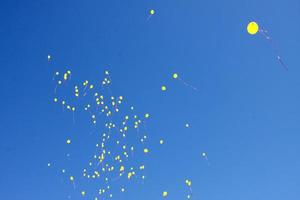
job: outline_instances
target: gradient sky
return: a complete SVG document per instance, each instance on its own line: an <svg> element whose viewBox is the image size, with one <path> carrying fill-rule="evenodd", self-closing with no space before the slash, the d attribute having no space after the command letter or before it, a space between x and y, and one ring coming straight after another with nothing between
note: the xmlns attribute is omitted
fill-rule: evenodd
<svg viewBox="0 0 300 200"><path fill-rule="evenodd" d="M161 192L166 189L169 193L169 199L176 200L186 199L187 190L184 181L187 177L193 181L193 199L200 200L267 200L298 199L300 195L300 63L299 59L300 45L300 2L296 0L263 1L259 0L245 1L234 0L222 1L176 0L115 0L57 1L43 0L37 1L1 0L0 5L0 69L2 90L0 104L0 185L1 199L14 200L59 200L71 195L73 199L82 199L61 174L47 167L48 162L64 164L65 138L77 131L77 138L83 140L81 148L73 149L74 154L82 155L74 165L82 165L91 153L92 137L88 136L89 129L83 125L74 126L70 115L64 113L52 103L53 95L53 71L71 69L76 80L99 80L106 68L112 75L114 92L122 95L142 113L149 112L152 117L149 124L149 132L152 142L153 155L148 161L148 178L145 183L128 186L128 192L120 199L145 200L161 199ZM290 70L286 72L277 62L275 53L267 41L259 35L251 36L246 33L247 22L253 20L268 30ZM198 93L171 79L172 72L177 72L183 79L198 87ZM201 152L207 152L210 165L201 157ZM156 13L148 22L149 9L155 9ZM159 90L162 84L167 85L168 89L164 94ZM166 145L161 147L156 143L163 137ZM49 53L53 58L51 64L46 60ZM192 126L188 130L183 127L187 122Z"/></svg>

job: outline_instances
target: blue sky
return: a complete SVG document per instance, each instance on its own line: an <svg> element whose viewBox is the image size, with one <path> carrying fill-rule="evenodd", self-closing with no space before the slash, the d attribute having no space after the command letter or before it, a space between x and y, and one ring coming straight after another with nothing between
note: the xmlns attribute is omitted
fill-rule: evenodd
<svg viewBox="0 0 300 200"><path fill-rule="evenodd" d="M84 141L80 149L72 149L78 161L73 165L82 164L91 152L92 137L88 135L89 129L83 125L73 126L71 117L52 104L53 86L52 78L54 71L71 69L76 80L99 80L106 68L112 75L114 92L122 95L141 113L148 112L152 115L149 124L149 134L153 143L153 153L147 162L149 169L147 182L130 186L123 199L160 199L162 190L169 191L169 199L184 199L187 191L183 181L189 177L193 182L193 199L213 200L218 199L266 200L295 199L299 198L300 174L299 144L300 136L300 78L299 60L300 40L300 2L295 0L261 1L245 1L153 0L126 1L122 0L52 1L0 1L0 41L0 83L2 87L0 109L0 153L1 161L0 190L2 199L23 200L51 200L66 199L69 194L74 199L82 199L72 188L62 175L47 167L48 162L64 164L65 138L78 131L77 138ZM268 30L289 68L288 73L279 65L273 50L265 39L259 35L251 36L246 33L247 23L252 19ZM171 79L173 72L199 88L198 93ZM207 152L210 165L201 157L201 152ZM156 14L146 21L150 9L155 9ZM168 89L166 93L159 91L162 84L167 85ZM156 143L163 137L166 143L161 147ZM48 53L54 58L51 63L46 62ZM183 127L185 123L192 125L188 130Z"/></svg>

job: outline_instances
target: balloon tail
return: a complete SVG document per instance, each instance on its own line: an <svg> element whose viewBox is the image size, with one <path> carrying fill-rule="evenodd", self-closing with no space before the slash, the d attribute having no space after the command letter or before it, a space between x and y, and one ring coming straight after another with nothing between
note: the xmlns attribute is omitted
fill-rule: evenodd
<svg viewBox="0 0 300 200"><path fill-rule="evenodd" d="M197 91L199 90L194 86L184 81L183 79L179 78L178 78L185 86L189 87L194 90Z"/></svg>

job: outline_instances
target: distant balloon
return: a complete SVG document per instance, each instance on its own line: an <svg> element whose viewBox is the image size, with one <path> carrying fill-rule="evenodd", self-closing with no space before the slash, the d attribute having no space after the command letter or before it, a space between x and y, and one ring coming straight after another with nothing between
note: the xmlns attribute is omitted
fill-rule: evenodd
<svg viewBox="0 0 300 200"><path fill-rule="evenodd" d="M247 30L249 34L254 35L259 31L259 25L255 22L253 21L249 23L247 27Z"/></svg>
<svg viewBox="0 0 300 200"><path fill-rule="evenodd" d="M155 10L153 9L152 8L149 12L149 17L148 15L147 21L155 14Z"/></svg>
<svg viewBox="0 0 300 200"><path fill-rule="evenodd" d="M144 150L144 153L148 153L149 151L146 147Z"/></svg>
<svg viewBox="0 0 300 200"><path fill-rule="evenodd" d="M172 77L175 79L179 78L178 77L178 74L176 73L174 73Z"/></svg>
<svg viewBox="0 0 300 200"><path fill-rule="evenodd" d="M167 197L168 196L168 192L167 191L163 191L162 195L163 197Z"/></svg>

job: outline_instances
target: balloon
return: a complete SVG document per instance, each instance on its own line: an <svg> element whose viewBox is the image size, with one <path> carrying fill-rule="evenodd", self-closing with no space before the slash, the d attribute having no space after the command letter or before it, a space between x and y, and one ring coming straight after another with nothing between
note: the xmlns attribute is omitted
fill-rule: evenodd
<svg viewBox="0 0 300 200"><path fill-rule="evenodd" d="M259 31L259 27L257 23L252 21L252 22L249 23L247 27L247 30L250 35L254 35Z"/></svg>
<svg viewBox="0 0 300 200"><path fill-rule="evenodd" d="M174 79L177 79L178 78L178 74L176 73L174 73L173 76Z"/></svg>
<svg viewBox="0 0 300 200"><path fill-rule="evenodd" d="M144 153L148 153L149 151L146 147L144 150Z"/></svg>
<svg viewBox="0 0 300 200"><path fill-rule="evenodd" d="M168 193L167 191L163 191L162 195L163 197L167 197Z"/></svg>

